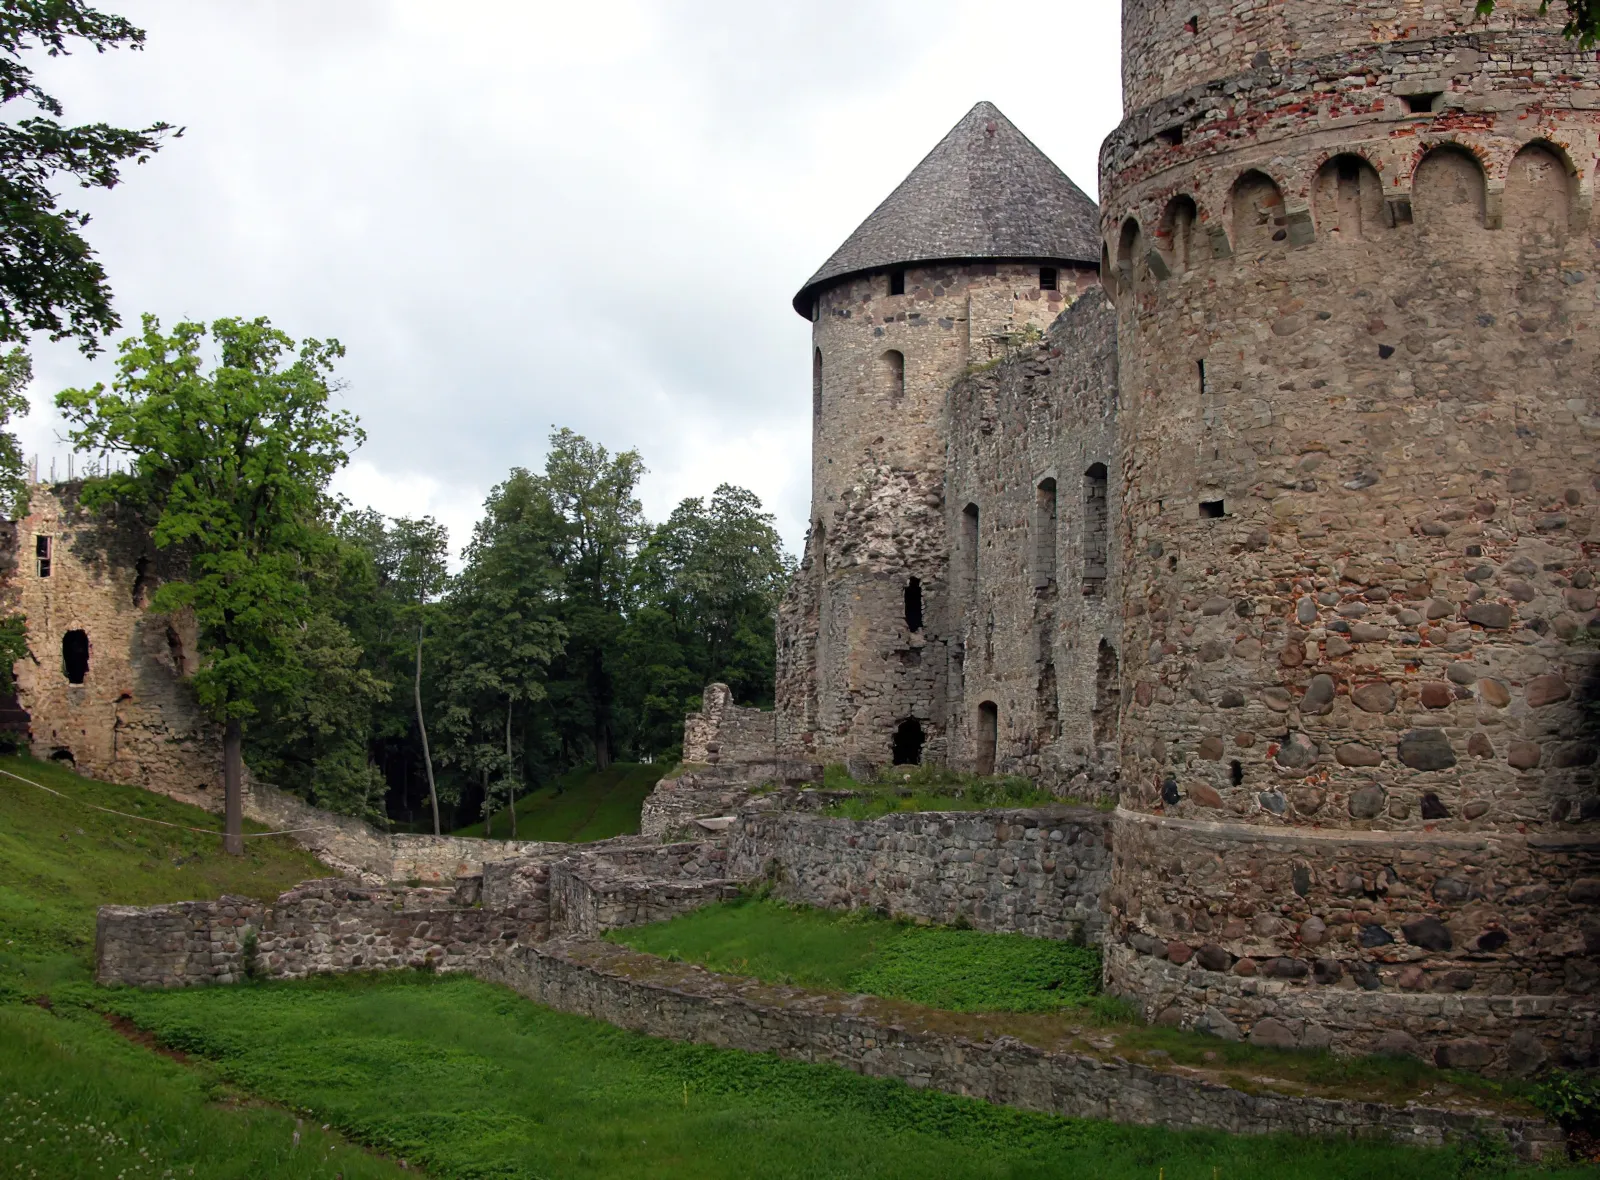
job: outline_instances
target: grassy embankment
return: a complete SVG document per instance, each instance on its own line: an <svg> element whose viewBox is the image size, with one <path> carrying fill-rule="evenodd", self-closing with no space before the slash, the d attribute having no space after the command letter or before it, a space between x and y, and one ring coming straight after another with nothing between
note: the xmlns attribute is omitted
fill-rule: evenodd
<svg viewBox="0 0 1600 1180"><path fill-rule="evenodd" d="M0 778L0 941L0 1176L362 1177L400 1175L399 1167L320 1132L322 1123L441 1177L1158 1177L1342 1177L1394 1174L1427 1180L1503 1174L1503 1160L1382 1145L1185 1134L1053 1118L860 1077L841 1069L655 1040L549 1011L477 980L404 974L162 993L100 990L86 984L94 906L105 901L155 901L235 892L266 896L317 868L278 840L254 841L244 861L224 860L214 840L106 816ZM51 767L5 759L0 763L85 801L210 829L215 817L137 791L89 783ZM825 952L835 976L863 958L853 929ZM109 1014L147 1031L185 1062L130 1041L109 1026ZM886 942L868 930L867 969L884 969Z"/></svg>
<svg viewBox="0 0 1600 1180"><path fill-rule="evenodd" d="M666 764L616 764L603 771L583 768L568 773L516 800L517 839L568 842L586 842L639 832L641 806L667 768ZM510 808L503 808L493 816L489 834L494 838L511 839ZM478 821L455 830L455 836L485 836L485 825Z"/></svg>
<svg viewBox="0 0 1600 1180"><path fill-rule="evenodd" d="M1024 778L1013 776L980 777L931 766L884 768L875 779L864 784L851 777L842 765L830 765L824 769L823 789L852 792L854 797L843 799L827 808L826 814L860 820L877 818L889 814L928 811L969 811L996 808L1032 808L1076 802L1058 798Z"/></svg>

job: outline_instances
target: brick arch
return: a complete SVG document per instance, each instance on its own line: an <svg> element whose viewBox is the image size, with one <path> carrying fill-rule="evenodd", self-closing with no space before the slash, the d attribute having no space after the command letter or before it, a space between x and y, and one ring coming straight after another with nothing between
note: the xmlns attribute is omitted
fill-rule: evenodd
<svg viewBox="0 0 1600 1180"><path fill-rule="evenodd" d="M1572 232L1574 211L1578 204L1578 173L1567 150L1547 139L1535 138L1521 145L1506 165L1504 193L1502 199L1502 221L1505 227L1520 232L1546 232L1563 239Z"/></svg>
<svg viewBox="0 0 1600 1180"><path fill-rule="evenodd" d="M1227 203L1227 218L1234 253L1238 255L1287 247L1288 229L1283 186L1279 180L1261 168L1253 167L1241 173L1230 187Z"/></svg>
<svg viewBox="0 0 1600 1180"><path fill-rule="evenodd" d="M1323 153L1313 176L1310 201L1317 234L1325 240L1342 243L1374 237L1385 224L1383 213L1385 200L1380 173L1364 153L1340 151Z"/></svg>
<svg viewBox="0 0 1600 1180"><path fill-rule="evenodd" d="M1413 214L1420 232L1463 232L1475 225L1483 229L1491 225L1488 195L1488 173L1480 153L1470 145L1453 140L1443 140L1430 145L1421 152L1412 171L1411 196Z"/></svg>

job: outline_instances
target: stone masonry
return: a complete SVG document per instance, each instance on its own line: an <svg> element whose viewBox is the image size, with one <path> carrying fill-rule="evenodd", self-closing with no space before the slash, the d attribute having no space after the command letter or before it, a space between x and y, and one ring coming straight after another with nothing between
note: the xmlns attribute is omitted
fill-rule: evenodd
<svg viewBox="0 0 1600 1180"><path fill-rule="evenodd" d="M1600 964L1596 740L1585 706L1596 690L1593 506L1600 496L1596 242L1590 216L1600 120L1600 66L1525 3L1502 5L1493 25L1474 22L1471 3L1126 2L1127 116L1102 149L1104 271L1118 321L1123 650L1120 804L1111 895L1108 981L1157 1016L1265 1041L1366 1049L1392 1042L1446 1063L1526 1073L1546 1060L1593 1065Z"/></svg>

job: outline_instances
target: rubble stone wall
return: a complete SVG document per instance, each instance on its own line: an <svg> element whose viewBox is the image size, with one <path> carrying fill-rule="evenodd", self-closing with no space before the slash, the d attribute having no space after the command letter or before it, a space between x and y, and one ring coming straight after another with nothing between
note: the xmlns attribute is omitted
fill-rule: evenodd
<svg viewBox="0 0 1600 1180"><path fill-rule="evenodd" d="M1118 325L1123 645L1120 798L1126 812L1184 821L1134 827L1113 868L1110 972L1152 1006L1183 973L1138 950L1140 939L1187 942L1185 924L1249 930L1235 954L1313 971L1323 956L1342 963L1340 1011L1328 1019L1335 1046L1368 1044L1384 1020L1420 1037L1439 988L1459 989L1454 1036L1488 1044L1488 1068L1511 1068L1508 1028L1522 1024L1547 1051L1559 1036L1574 1064L1599 1060L1590 1027L1600 934L1586 846L1600 839L1599 741L1588 705L1597 691L1594 506L1600 498L1600 413L1593 376L1600 361L1600 259L1591 212L1600 127L1600 63L1518 5L1465 32L1470 4L1385 5L1401 26L1392 42L1374 6L1315 3L1186 6L1131 0L1130 114L1102 149L1103 234ZM1237 1002L1244 1023L1312 1017L1326 990L1298 975ZM1199 11L1202 36L1237 37L1164 75L1167 25ZM1369 900L1399 949L1354 957L1357 900ZM1313 919L1338 933L1335 952L1307 950L1301 930ZM1189 1024L1204 1013L1187 985L1174 1016ZM1539 1020L1561 995L1578 1022ZM1219 997L1246 984L1204 982Z"/></svg>
<svg viewBox="0 0 1600 1180"><path fill-rule="evenodd" d="M1120 620L1118 554L1109 544L1109 525L1120 510L1120 496L1107 477L1117 466L1115 317L1102 293L1091 290L1060 316L1037 349L964 377L952 390L950 458L946 503L954 549L958 629L951 643L949 760L955 766L1018 774L1081 798L1114 797ZM986 749L981 706L995 708ZM971 549L971 526L961 524L970 513L976 515L976 549Z"/></svg>
<svg viewBox="0 0 1600 1180"><path fill-rule="evenodd" d="M1560 1131L1538 1120L1477 1117L1463 1112L1243 1091L1123 1061L1109 1062L1082 1053L1043 1050L1011 1037L976 1040L908 1025L903 1013L870 998L852 1000L849 1010L826 1004L829 998L722 977L682 964L672 979L639 978L633 973L638 957L617 946L560 942L517 946L479 968L479 974L503 983L540 1004L654 1036L840 1065L867 1076L900 1078L912 1085L1058 1115L1185 1129L1207 1127L1235 1134L1288 1134L1322 1136L1379 1136L1428 1147L1488 1137L1505 1141L1524 1159L1559 1159L1564 1149Z"/></svg>
<svg viewBox="0 0 1600 1180"><path fill-rule="evenodd" d="M745 811L730 830L728 876L747 879L771 875L781 896L805 904L834 909L871 909L942 924L965 922L978 929L1098 942L1103 924L1101 898L1110 874L1109 815L1089 808L1053 807L1002 811L904 813L863 821L784 811Z"/></svg>
<svg viewBox="0 0 1600 1180"><path fill-rule="evenodd" d="M481 963L518 936L522 928L515 916L458 904L454 891L439 889L367 888L337 880L305 882L268 904L234 897L153 907L102 907L97 920L96 977L100 983L163 988L235 983L247 977L294 978L320 973L430 966L444 971L465 970Z"/></svg>

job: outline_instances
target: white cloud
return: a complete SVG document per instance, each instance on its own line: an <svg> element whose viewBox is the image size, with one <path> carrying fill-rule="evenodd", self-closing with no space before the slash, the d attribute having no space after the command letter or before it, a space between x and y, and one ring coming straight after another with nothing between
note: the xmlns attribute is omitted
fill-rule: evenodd
<svg viewBox="0 0 1600 1180"><path fill-rule="evenodd" d="M992 100L1091 194L1098 143L1120 115L1115 4L958 5L951 0L752 5L721 0L587 4L267 0L248 6L160 0L112 3L150 32L144 53L81 54L39 67L77 120L184 123L188 131L112 193L70 194L96 215L89 232L109 271L126 327L151 310L166 320L264 314L295 335L337 336L347 346L345 402L360 414L370 439L340 489L391 514L430 511L448 521L459 546L486 491L514 464L538 466L551 424L569 425L614 449L638 447L651 470L643 493L657 519L678 499L731 481L752 487L775 512L791 547L802 537L809 498L809 328L788 306L794 290L976 100ZM111 379L110 357L87 363L67 344L36 347L35 414L24 426L31 450L64 454L49 396L66 385Z"/></svg>

